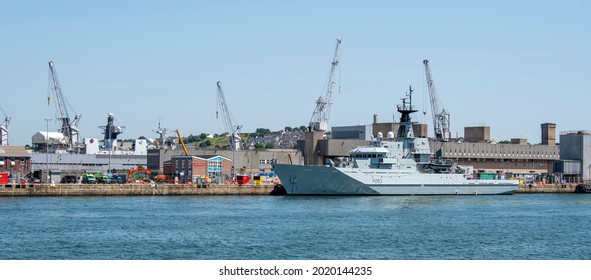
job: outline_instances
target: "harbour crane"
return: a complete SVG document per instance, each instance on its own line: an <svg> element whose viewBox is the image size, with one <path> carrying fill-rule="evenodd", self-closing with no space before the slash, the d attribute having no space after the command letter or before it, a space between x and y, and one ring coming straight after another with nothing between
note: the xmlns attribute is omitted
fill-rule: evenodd
<svg viewBox="0 0 591 280"><path fill-rule="evenodd" d="M0 106L0 111L2 112L4 116L4 120L0 125L0 145L9 145L8 139L9 140L8 128L12 117L7 115L4 110Z"/></svg>
<svg viewBox="0 0 591 280"><path fill-rule="evenodd" d="M79 134L78 124L81 117L81 115L75 115L74 119L71 121L66 105L66 101L63 95L59 82L56 70L53 61L49 61L50 83L51 92L52 92L55 99L56 111L56 119L61 123L61 127L60 131L66 139L66 149L71 152L79 142L78 138ZM50 99L50 96L48 96L48 104Z"/></svg>
<svg viewBox="0 0 591 280"><path fill-rule="evenodd" d="M181 135L179 130L177 128L175 131L179 139L179 143L180 142L183 149L183 151L185 155L186 156L190 155L189 154L183 139Z"/></svg>
<svg viewBox="0 0 591 280"><path fill-rule="evenodd" d="M242 127L241 125L237 125L235 119L231 115L224 97L222 86L220 81L217 82L217 99L218 111L216 111L216 119L219 118L220 110L225 130L228 135L228 142L230 146L233 151L238 151L242 149L242 141L239 134Z"/></svg>
<svg viewBox="0 0 591 280"><path fill-rule="evenodd" d="M426 58L423 62L425 69L426 77L428 86L433 122L434 131L436 140L443 141L450 141L450 115L444 108L440 109L439 98L436 91L433 81L429 64L429 62Z"/></svg>
<svg viewBox="0 0 591 280"><path fill-rule="evenodd" d="M312 131L324 131L328 130L328 124L332 102L332 95L335 89L336 81L336 72L339 65L340 45L342 41L341 37L338 37L335 51L330 73L328 85L327 89L324 96L321 95L316 102L316 107L311 118L309 125L309 129Z"/></svg>

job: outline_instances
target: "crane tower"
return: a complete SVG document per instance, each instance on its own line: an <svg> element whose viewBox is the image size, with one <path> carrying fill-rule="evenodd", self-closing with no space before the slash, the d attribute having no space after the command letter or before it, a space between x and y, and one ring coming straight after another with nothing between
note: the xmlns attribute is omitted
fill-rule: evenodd
<svg viewBox="0 0 591 280"><path fill-rule="evenodd" d="M79 133L78 125L81 115L75 115L74 119L71 121L66 105L66 101L63 95L53 61L49 61L50 83L51 92L52 92L55 99L56 113L56 119L60 121L61 126L60 131L64 136L66 140L66 150L73 151L75 147L79 141L78 137ZM50 99L48 95L48 103Z"/></svg>
<svg viewBox="0 0 591 280"><path fill-rule="evenodd" d="M217 99L218 111L216 111L216 118L219 118L220 111L221 113L225 131L228 135L228 141L230 146L232 150L237 151L242 150L242 141L239 134L242 127L241 125L235 125L236 121L231 115L224 97L222 86L220 80L217 83Z"/></svg>
<svg viewBox="0 0 591 280"><path fill-rule="evenodd" d="M436 140L443 141L450 141L450 116L448 112L444 109L440 109L439 98L436 91L435 86L432 79L431 72L429 65L429 62L426 58L423 62L425 69L426 76L428 87L429 92L434 131Z"/></svg>
<svg viewBox="0 0 591 280"><path fill-rule="evenodd" d="M0 108L0 112L1 110L5 118L3 122L1 123L0 124L0 145L9 145L8 141L9 139L8 128L12 117L6 115L6 114L2 108L1 106Z"/></svg>
<svg viewBox="0 0 591 280"><path fill-rule="evenodd" d="M339 55L340 45L342 41L341 37L338 37L335 51L330 73L328 85L327 90L324 96L320 96L316 102L316 107L311 118L310 122L309 127L311 131L324 131L328 130L328 124L332 102L332 95L335 89L336 81L336 72L339 65Z"/></svg>

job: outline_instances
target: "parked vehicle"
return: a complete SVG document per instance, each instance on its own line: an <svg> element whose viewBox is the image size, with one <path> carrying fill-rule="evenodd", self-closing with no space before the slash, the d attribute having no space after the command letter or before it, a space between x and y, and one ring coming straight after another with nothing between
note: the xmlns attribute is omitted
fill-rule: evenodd
<svg viewBox="0 0 591 280"><path fill-rule="evenodd" d="M96 183L96 179L94 175L92 174L84 174L82 178L82 183L87 184L94 184Z"/></svg>
<svg viewBox="0 0 591 280"><path fill-rule="evenodd" d="M109 184L111 183L111 179L104 175L99 175L101 176L97 176L96 179L97 183L102 184Z"/></svg>
<svg viewBox="0 0 591 280"><path fill-rule="evenodd" d="M62 177L60 183L67 183L65 184L73 183L77 183L78 180L76 176L74 175L66 175Z"/></svg>
<svg viewBox="0 0 591 280"><path fill-rule="evenodd" d="M113 174L112 179L111 177L111 182L114 183L122 184L126 183L126 175L122 174Z"/></svg>

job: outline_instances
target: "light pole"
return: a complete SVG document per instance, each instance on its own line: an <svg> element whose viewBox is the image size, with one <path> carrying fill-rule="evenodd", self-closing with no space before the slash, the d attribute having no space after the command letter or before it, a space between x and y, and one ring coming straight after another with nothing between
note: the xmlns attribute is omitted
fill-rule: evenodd
<svg viewBox="0 0 591 280"><path fill-rule="evenodd" d="M109 139L110 143L109 148L109 155L108 166L107 175L110 179L111 176L108 174L110 174L111 164L111 152L113 148L113 139Z"/></svg>
<svg viewBox="0 0 591 280"><path fill-rule="evenodd" d="M50 178L49 169L48 150L49 135L48 126L49 122L53 119L47 119L47 118L45 119L46 123L46 161L46 179L45 183L48 183Z"/></svg>
<svg viewBox="0 0 591 280"><path fill-rule="evenodd" d="M235 181L235 175L236 177L235 172L235 147L232 147L232 183L236 182Z"/></svg>
<svg viewBox="0 0 591 280"><path fill-rule="evenodd" d="M80 164L79 171L80 177L77 177L77 181L79 185L80 184L82 179L82 177L84 173L82 170L83 170L82 164L82 160L81 159Z"/></svg>

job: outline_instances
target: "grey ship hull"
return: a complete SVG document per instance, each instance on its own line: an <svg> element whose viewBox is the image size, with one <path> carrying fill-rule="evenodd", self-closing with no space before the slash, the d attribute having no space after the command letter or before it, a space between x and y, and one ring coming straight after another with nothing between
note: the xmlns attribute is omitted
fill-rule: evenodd
<svg viewBox="0 0 591 280"><path fill-rule="evenodd" d="M383 176L382 177L349 168L341 168L325 166L309 166L297 165L275 164L274 169L286 190L288 195L490 195L511 194L517 189L518 185L516 181L506 180L465 180L462 175L445 175L413 173Z"/></svg>

